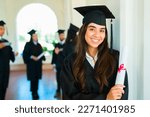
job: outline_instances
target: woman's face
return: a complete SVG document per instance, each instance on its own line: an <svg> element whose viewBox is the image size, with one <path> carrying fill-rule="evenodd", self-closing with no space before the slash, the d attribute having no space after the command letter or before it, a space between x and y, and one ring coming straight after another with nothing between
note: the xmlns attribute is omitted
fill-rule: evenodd
<svg viewBox="0 0 150 117"><path fill-rule="evenodd" d="M32 37L33 41L37 42L38 41L38 37L36 33L32 35Z"/></svg>
<svg viewBox="0 0 150 117"><path fill-rule="evenodd" d="M99 45L103 42L105 38L105 37L106 32L105 34L106 29L105 26L96 24L94 23L90 23L87 28L85 35L85 39L88 45L88 47L93 48L98 48Z"/></svg>

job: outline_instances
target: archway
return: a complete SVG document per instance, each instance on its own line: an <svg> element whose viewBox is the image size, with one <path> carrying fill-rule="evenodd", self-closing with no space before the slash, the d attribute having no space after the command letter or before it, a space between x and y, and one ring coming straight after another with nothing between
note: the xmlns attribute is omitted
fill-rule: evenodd
<svg viewBox="0 0 150 117"><path fill-rule="evenodd" d="M37 31L37 33L39 38L39 42L40 42L42 46L48 46L49 48L49 49L53 50L53 48L54 48L52 43L56 40L55 37L55 32L56 32L58 28L56 15L55 14L52 9L51 9L47 6L43 4L39 3L34 3L27 5L20 10L17 16L16 24L17 26L17 40L18 50L20 54L22 53L24 46L27 41L29 41L30 37L27 33L32 29L38 30Z"/></svg>

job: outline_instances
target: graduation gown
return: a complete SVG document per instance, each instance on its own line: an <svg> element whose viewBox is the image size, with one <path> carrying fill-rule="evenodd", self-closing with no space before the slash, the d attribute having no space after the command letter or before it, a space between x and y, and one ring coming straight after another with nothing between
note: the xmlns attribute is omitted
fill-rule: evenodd
<svg viewBox="0 0 150 117"><path fill-rule="evenodd" d="M93 68L87 60L88 59L85 59L84 64L85 72L85 76L86 80L85 89L82 91L80 90L79 85L75 80L73 75L73 71L72 67L74 60L74 54L72 54L65 59L64 64L62 68L61 75L61 82L63 97L63 99L68 100L101 100L105 100L107 95L110 90L115 84L117 69L117 67L113 75L109 78L108 82L108 86L104 86L103 90L100 94L99 91L99 85L95 79L94 76L94 70ZM125 92L122 97L121 99L128 99L128 82L127 73L126 76L124 84L126 87L124 88ZM96 67L96 64L95 65Z"/></svg>
<svg viewBox="0 0 150 117"><path fill-rule="evenodd" d="M53 53L52 62L51 63L56 65L57 70L58 69L61 69L62 63L63 65L64 58L63 54L63 50L65 44L56 43L58 44L55 45L55 49L56 48L62 49L62 51L59 52L59 54L56 54L54 49Z"/></svg>
<svg viewBox="0 0 150 117"><path fill-rule="evenodd" d="M31 57L32 55L37 56L39 56L43 51L41 46L38 42L36 46L31 40L31 42L27 42L24 48L23 53L23 58L25 65L26 63L27 69L27 79L30 80L34 80L35 78L40 79L42 78L42 60L45 60L45 56L44 56L37 61L32 60Z"/></svg>
<svg viewBox="0 0 150 117"><path fill-rule="evenodd" d="M65 59L68 55L69 55L74 52L75 47L75 43L72 41L70 41L66 43L65 44L63 51L63 55Z"/></svg>
<svg viewBox="0 0 150 117"><path fill-rule="evenodd" d="M10 68L10 64L9 64L11 59L12 62L16 61L15 60L15 56L12 50L11 46L7 46L1 49L0 50L0 86L4 86L2 87L7 88L8 86L9 78ZM0 40L0 43L7 42L9 42L5 39L1 39L3 40Z"/></svg>

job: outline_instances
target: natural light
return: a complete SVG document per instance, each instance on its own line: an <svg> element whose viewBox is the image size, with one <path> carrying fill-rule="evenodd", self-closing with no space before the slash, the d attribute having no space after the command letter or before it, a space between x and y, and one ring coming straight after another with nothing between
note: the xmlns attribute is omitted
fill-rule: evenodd
<svg viewBox="0 0 150 117"><path fill-rule="evenodd" d="M18 50L20 54L22 53L25 43L30 40L30 36L27 34L31 29L35 29L37 32L40 44L44 47L47 47L49 51L54 49L53 43L58 40L56 40L56 36L55 35L58 28L56 15L55 14L48 6L38 3L33 3L35 4L30 4L22 8L19 12L17 16L16 25L17 23L17 38Z"/></svg>

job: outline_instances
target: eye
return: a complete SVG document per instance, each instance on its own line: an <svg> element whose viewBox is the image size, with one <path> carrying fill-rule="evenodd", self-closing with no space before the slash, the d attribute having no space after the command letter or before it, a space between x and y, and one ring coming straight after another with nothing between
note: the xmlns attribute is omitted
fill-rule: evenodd
<svg viewBox="0 0 150 117"><path fill-rule="evenodd" d="M90 31L94 31L94 28L89 28Z"/></svg>
<svg viewBox="0 0 150 117"><path fill-rule="evenodd" d="M105 31L105 29L99 29L101 30L99 31L104 33Z"/></svg>

